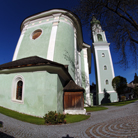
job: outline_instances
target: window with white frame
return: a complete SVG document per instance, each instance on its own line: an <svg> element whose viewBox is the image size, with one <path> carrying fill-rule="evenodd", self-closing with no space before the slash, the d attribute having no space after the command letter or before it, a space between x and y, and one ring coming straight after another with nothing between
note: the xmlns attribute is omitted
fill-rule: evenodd
<svg viewBox="0 0 138 138"><path fill-rule="evenodd" d="M105 57L105 55L106 54L102 53L102 57Z"/></svg>
<svg viewBox="0 0 138 138"><path fill-rule="evenodd" d="M23 85L23 81L21 80L19 80L16 85L17 85L16 88L16 99L18 100L22 100L22 93Z"/></svg>
<svg viewBox="0 0 138 138"><path fill-rule="evenodd" d="M42 33L42 30L40 29L35 30L32 34L33 35L31 35L33 40L37 39Z"/></svg>
<svg viewBox="0 0 138 138"><path fill-rule="evenodd" d="M107 80L105 82L107 86L109 83L109 81Z"/></svg>
<svg viewBox="0 0 138 138"><path fill-rule="evenodd" d="M23 96L24 92L24 78L21 76L20 75L16 76L13 80L12 91L12 100L16 102L23 103L23 102L24 96L23 98L24 94Z"/></svg>
<svg viewBox="0 0 138 138"><path fill-rule="evenodd" d="M104 66L104 70L107 70L107 66L105 64Z"/></svg>

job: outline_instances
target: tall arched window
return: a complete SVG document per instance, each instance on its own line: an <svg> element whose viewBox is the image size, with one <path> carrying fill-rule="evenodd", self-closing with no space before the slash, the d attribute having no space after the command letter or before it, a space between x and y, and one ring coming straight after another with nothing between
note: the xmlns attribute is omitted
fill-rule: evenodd
<svg viewBox="0 0 138 138"><path fill-rule="evenodd" d="M24 102L24 92L25 82L23 76L19 75L17 76L15 76L14 80L13 78L12 91L12 101L22 103Z"/></svg>
<svg viewBox="0 0 138 138"><path fill-rule="evenodd" d="M22 100L22 92L23 86L23 82L21 80L17 82L16 97L17 100Z"/></svg>

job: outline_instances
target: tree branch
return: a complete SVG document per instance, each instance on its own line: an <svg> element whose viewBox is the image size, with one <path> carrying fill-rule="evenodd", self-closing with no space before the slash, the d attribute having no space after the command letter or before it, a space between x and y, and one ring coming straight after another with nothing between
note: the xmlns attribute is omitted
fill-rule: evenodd
<svg viewBox="0 0 138 138"><path fill-rule="evenodd" d="M112 11L122 18L129 22L138 32L138 26L136 22L133 23L132 21L120 13L114 9L110 7L103 3L102 3L105 7L111 11ZM127 12L126 14L130 17L128 18L132 18L133 19ZM135 25L135 23L136 23L136 24Z"/></svg>

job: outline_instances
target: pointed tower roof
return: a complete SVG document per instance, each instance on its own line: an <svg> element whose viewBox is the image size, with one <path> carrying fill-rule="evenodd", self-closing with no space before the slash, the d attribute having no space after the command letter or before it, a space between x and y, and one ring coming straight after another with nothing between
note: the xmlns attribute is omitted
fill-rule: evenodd
<svg viewBox="0 0 138 138"><path fill-rule="evenodd" d="M96 19L95 15L92 16L92 21L90 22L92 26L95 24L97 25L98 23L100 26L100 21Z"/></svg>
<svg viewBox="0 0 138 138"><path fill-rule="evenodd" d="M70 80L68 84L64 87L63 91L75 92L74 91L76 92L77 91L83 91L84 92L85 91L84 88L83 88L79 86L72 80Z"/></svg>

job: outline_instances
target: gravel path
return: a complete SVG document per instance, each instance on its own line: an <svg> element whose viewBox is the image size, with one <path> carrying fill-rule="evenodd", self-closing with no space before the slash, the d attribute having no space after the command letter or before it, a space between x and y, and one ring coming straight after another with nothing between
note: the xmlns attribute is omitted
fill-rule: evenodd
<svg viewBox="0 0 138 138"><path fill-rule="evenodd" d="M44 125L36 125L24 122L8 117L4 115L0 114L0 121L4 122L3 123L3 127L0 130L0 138L90 138L138 138L138 101L131 103L131 104L119 107L111 106L106 110L94 112L91 112L91 117L87 120L76 123L59 125L52 125L48 126Z"/></svg>

